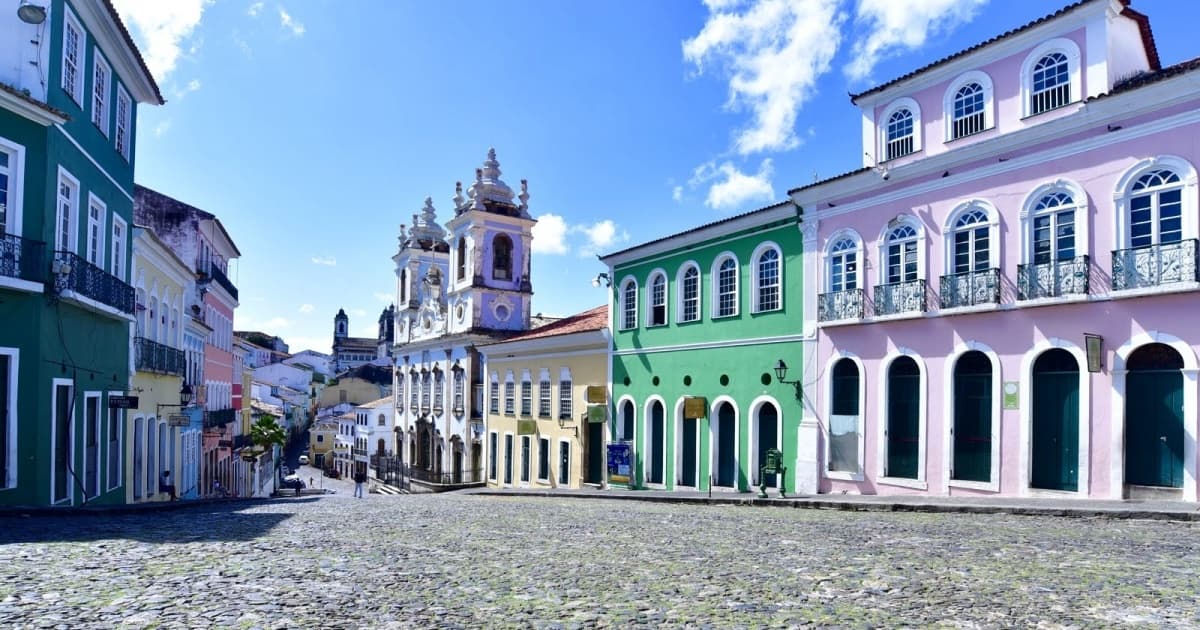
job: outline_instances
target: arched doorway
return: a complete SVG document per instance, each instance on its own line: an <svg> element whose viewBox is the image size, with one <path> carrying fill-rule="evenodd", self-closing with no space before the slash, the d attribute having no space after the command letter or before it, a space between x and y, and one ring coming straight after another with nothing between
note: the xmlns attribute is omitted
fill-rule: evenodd
<svg viewBox="0 0 1200 630"><path fill-rule="evenodd" d="M1183 366L1183 357L1173 348L1163 343L1151 343L1138 348L1128 357L1125 397L1125 484L1134 485L1181 488L1183 484Z"/></svg>
<svg viewBox="0 0 1200 630"><path fill-rule="evenodd" d="M635 418L633 401L627 400L621 404L620 424L618 436L618 440L628 442L634 440L634 426Z"/></svg>
<svg viewBox="0 0 1200 630"><path fill-rule="evenodd" d="M664 430L665 426L664 407L661 401L655 400L650 403L649 415L650 419L648 428L649 466L647 477L647 483L656 484L662 484L664 477Z"/></svg>
<svg viewBox="0 0 1200 630"><path fill-rule="evenodd" d="M1034 488L1073 491L1078 491L1079 419L1079 366L1074 356L1066 350L1055 348L1042 353L1034 363L1032 373L1031 428L1031 455L1030 486Z"/></svg>
<svg viewBox="0 0 1200 630"><path fill-rule="evenodd" d="M918 365L912 357L900 356L894 360L888 368L887 433L886 441L887 449L885 476L912 479L919 479L920 431L920 405L921 377Z"/></svg>
<svg viewBox="0 0 1200 630"><path fill-rule="evenodd" d="M752 482L754 486L760 485L759 474L762 466L766 463L767 451L772 448L779 449L779 443L778 410L773 403L765 403L758 408L757 415L755 419L755 467L751 472ZM768 474L765 478L765 484L770 487L778 487L777 474Z"/></svg>
<svg viewBox="0 0 1200 630"><path fill-rule="evenodd" d="M451 447L452 479L454 484L460 484L464 481L462 477L464 454L463 442L460 437L456 435L451 439Z"/></svg>
<svg viewBox="0 0 1200 630"><path fill-rule="evenodd" d="M842 358L834 364L831 387L831 404L829 424L829 452L828 471L835 472L859 473L861 464L859 455L860 443L860 420L861 416L860 401L860 373L857 365L852 359Z"/></svg>
<svg viewBox="0 0 1200 630"><path fill-rule="evenodd" d="M682 409L678 412L680 416L677 426L678 451L677 460L679 485L683 487L698 488L699 434L699 419L685 417L689 414L683 413Z"/></svg>
<svg viewBox="0 0 1200 630"><path fill-rule="evenodd" d="M736 438L736 420L734 406L728 402L722 402L718 407L715 422L712 428L712 443L715 450L715 471L713 475L713 485L724 487L736 487L737 477Z"/></svg>
<svg viewBox="0 0 1200 630"><path fill-rule="evenodd" d="M418 426L418 447L415 460L417 468L427 470L430 468L430 455L433 449L430 423L421 422Z"/></svg>
<svg viewBox="0 0 1200 630"><path fill-rule="evenodd" d="M993 378L991 360L982 352L975 350L963 353L954 364L953 378L953 422L951 478L955 480L985 482L991 481Z"/></svg>

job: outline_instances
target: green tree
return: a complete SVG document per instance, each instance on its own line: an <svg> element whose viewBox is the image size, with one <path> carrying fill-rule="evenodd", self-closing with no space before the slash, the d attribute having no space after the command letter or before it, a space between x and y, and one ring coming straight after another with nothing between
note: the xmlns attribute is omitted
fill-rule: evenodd
<svg viewBox="0 0 1200 630"><path fill-rule="evenodd" d="M250 439L257 446L261 452L273 451L273 447L277 445L281 447L285 444L287 437L286 433L273 416L267 415L261 415L255 421L250 430ZM273 488L277 490L279 458L274 459Z"/></svg>

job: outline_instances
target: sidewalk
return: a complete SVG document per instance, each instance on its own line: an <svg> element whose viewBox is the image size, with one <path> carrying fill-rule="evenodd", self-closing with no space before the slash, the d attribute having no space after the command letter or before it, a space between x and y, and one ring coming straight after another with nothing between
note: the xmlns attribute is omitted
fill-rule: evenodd
<svg viewBox="0 0 1200 630"><path fill-rule="evenodd" d="M1102 500L1058 498L955 497L896 495L804 495L778 499L776 490L768 490L770 498L760 500L756 492L739 493L723 491L710 494L706 492L585 488L580 490L566 489L484 489L462 491L468 494L489 496L555 497L585 499L627 500L704 505L730 505L864 511L1032 515L1084 518L1139 519L1200 522L1200 505L1178 501Z"/></svg>

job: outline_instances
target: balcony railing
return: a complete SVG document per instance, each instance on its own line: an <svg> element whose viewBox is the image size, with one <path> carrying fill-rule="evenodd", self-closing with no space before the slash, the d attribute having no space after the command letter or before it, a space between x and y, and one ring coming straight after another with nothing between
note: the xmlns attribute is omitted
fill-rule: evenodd
<svg viewBox="0 0 1200 630"><path fill-rule="evenodd" d="M852 289L850 290L824 293L819 295L818 302L818 321L830 321L860 319L864 316L864 294L862 289Z"/></svg>
<svg viewBox="0 0 1200 630"><path fill-rule="evenodd" d="M249 435L235 435L232 442L234 450L235 449L249 448L255 446L254 443Z"/></svg>
<svg viewBox="0 0 1200 630"><path fill-rule="evenodd" d="M236 301L238 298L238 290L233 284L222 270L215 263L209 263L209 273L213 280L223 287Z"/></svg>
<svg viewBox="0 0 1200 630"><path fill-rule="evenodd" d="M170 347L142 337L136 337L134 341L135 363L136 369L147 372L154 372L182 376L186 369L186 356L184 351Z"/></svg>
<svg viewBox="0 0 1200 630"><path fill-rule="evenodd" d="M55 287L57 291L71 290L78 294L111 307L123 313L134 314L135 297L133 288L115 276L88 262L83 258L73 253L64 251L56 251L54 255Z"/></svg>
<svg viewBox="0 0 1200 630"><path fill-rule="evenodd" d="M236 419L236 414L237 410L230 408L229 409L209 410L206 412L203 425L205 429L210 428L222 427L232 422Z"/></svg>
<svg viewBox="0 0 1200 630"><path fill-rule="evenodd" d="M874 286L874 314L880 316L911 312L923 312L927 309L925 297L926 289L925 279L881 285Z"/></svg>
<svg viewBox="0 0 1200 630"><path fill-rule="evenodd" d="M13 278L40 283L45 281L46 273L46 262L45 258L46 246L44 242L27 239L19 236L0 233L0 276Z"/></svg>
<svg viewBox="0 0 1200 630"><path fill-rule="evenodd" d="M998 267L979 271L974 271L944 275L940 279L940 303L942 309L999 303L1000 293L1000 276Z"/></svg>
<svg viewBox="0 0 1200 630"><path fill-rule="evenodd" d="M1184 282L1197 282L1197 239L1189 239L1182 241L1114 251L1112 262L1112 290L1121 290L1151 287Z"/></svg>
<svg viewBox="0 0 1200 630"><path fill-rule="evenodd" d="M473 469L464 471L436 472L411 466L405 466L403 472L406 477L428 483L442 485L455 485L484 482L482 469Z"/></svg>
<svg viewBox="0 0 1200 630"><path fill-rule="evenodd" d="M1089 290L1089 271L1090 267L1089 256L1083 255L1071 259L1055 260L1042 263L1019 264L1017 281L1018 287L1018 300L1024 300L1058 297L1075 294L1087 294Z"/></svg>

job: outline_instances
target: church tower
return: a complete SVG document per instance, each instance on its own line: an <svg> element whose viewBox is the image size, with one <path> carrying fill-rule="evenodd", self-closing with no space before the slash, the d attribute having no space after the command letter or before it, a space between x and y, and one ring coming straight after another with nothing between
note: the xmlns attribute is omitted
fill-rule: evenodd
<svg viewBox="0 0 1200 630"><path fill-rule="evenodd" d="M334 319L335 326L334 329L334 344L338 346L338 341L345 339L348 335L349 326L348 321L348 317L344 310L340 308Z"/></svg>
<svg viewBox="0 0 1200 630"><path fill-rule="evenodd" d="M440 281L448 271L449 246L445 240L446 230L438 224L432 198L427 197L420 215L413 214L411 230L401 225L397 252L393 257L397 279L397 304L394 314L394 342L404 343L446 334L446 316L447 308Z"/></svg>
<svg viewBox="0 0 1200 630"><path fill-rule="evenodd" d="M464 197L461 183L457 184L454 198L455 216L447 222L449 254L449 268L445 278L450 333L466 332L474 328L517 331L529 329L532 291L530 275L532 228L536 222L529 214L527 182L523 179L519 196L500 178L501 172L495 149L490 149L482 167L475 170L475 180Z"/></svg>

